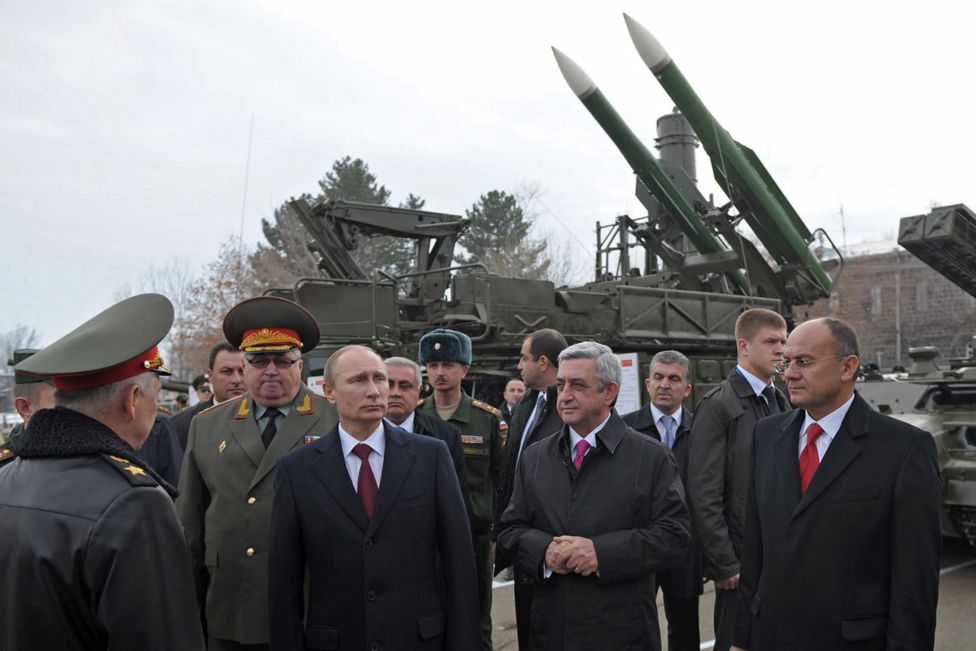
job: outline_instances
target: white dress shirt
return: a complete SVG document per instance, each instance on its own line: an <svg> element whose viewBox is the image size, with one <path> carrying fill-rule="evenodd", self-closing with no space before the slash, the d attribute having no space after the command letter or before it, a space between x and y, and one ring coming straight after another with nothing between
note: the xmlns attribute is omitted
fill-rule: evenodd
<svg viewBox="0 0 976 651"><path fill-rule="evenodd" d="M340 422L338 430L340 441L347 471L352 482L353 488L358 492L358 481L361 464L361 459L352 450L361 442L371 447L372 451L368 459L378 489L380 485L383 463L383 457L385 450L385 433L382 420L366 440L360 441L345 431Z"/></svg>
<svg viewBox="0 0 976 651"><path fill-rule="evenodd" d="M660 439L663 443L666 439L666 428L660 420L666 415L652 403L649 404L653 421L660 436ZM683 413L683 407L679 405L678 409L671 415L675 423L673 433L676 437L678 429L682 423Z"/></svg>
<svg viewBox="0 0 976 651"><path fill-rule="evenodd" d="M415 417L415 412L411 412L409 416L399 425L393 422L388 418L383 419L393 427L396 428L401 428L409 432L413 433L417 430L414 429Z"/></svg>
<svg viewBox="0 0 976 651"><path fill-rule="evenodd" d="M806 433L809 426L813 423L817 422L824 431L816 440L815 444L818 452L818 458L822 460L829 446L839 430L853 401L854 394L839 408L819 420L813 419L807 411L800 430L798 456L806 445L807 441Z"/></svg>

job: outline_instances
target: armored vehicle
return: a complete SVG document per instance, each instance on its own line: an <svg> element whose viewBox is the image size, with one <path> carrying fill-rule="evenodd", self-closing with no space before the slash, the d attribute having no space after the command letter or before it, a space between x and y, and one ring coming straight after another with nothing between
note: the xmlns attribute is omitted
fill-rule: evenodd
<svg viewBox="0 0 976 651"><path fill-rule="evenodd" d="M907 373L895 378L883 376L879 373L866 373L858 388L862 396L877 409L932 433L937 445L942 472L944 513L943 530L946 535L961 536L976 546L976 336L966 357L940 360L938 351L930 346L911 348L908 353L912 363ZM935 208L929 214L906 217L900 221L899 243L911 253L970 294L976 297L976 215L963 204Z"/></svg>

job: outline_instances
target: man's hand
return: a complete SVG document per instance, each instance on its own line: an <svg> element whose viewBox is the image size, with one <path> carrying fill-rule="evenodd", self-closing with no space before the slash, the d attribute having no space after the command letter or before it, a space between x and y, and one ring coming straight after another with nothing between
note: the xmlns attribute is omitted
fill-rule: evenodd
<svg viewBox="0 0 976 651"><path fill-rule="evenodd" d="M727 590L735 590L738 588L740 575L738 573L730 577L722 580L716 580L714 581L716 588Z"/></svg>
<svg viewBox="0 0 976 651"><path fill-rule="evenodd" d="M545 566L554 573L559 574L567 574L573 571L571 568L567 568L563 558L559 551L560 544L554 539L550 544L547 549L545 557Z"/></svg>
<svg viewBox="0 0 976 651"><path fill-rule="evenodd" d="M746 649L736 646L731 646L730 651L748 651L750 650Z"/></svg>
<svg viewBox="0 0 976 651"><path fill-rule="evenodd" d="M566 568L568 572L574 572L583 576L589 576L597 572L599 568L598 560L592 540L587 538L575 536L558 536L553 539L557 559L562 561L562 566Z"/></svg>

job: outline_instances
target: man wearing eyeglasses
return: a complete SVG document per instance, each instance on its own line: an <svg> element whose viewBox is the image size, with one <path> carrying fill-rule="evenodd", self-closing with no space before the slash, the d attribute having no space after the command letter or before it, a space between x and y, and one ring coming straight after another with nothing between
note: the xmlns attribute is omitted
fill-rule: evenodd
<svg viewBox="0 0 976 651"><path fill-rule="evenodd" d="M747 515L734 649L816 651L850 649L933 650L941 552L940 485L935 444L930 434L872 410L854 390L859 364L857 333L839 319L825 318L802 323L789 336L780 368L796 410L761 421L756 427L746 510Z"/></svg>
<svg viewBox="0 0 976 651"><path fill-rule="evenodd" d="M705 576L715 582L714 630L716 651L729 651L734 630L745 517L745 501L749 474L749 459L754 427L760 419L788 408L785 398L771 383L776 363L782 359L786 335L786 323L782 316L770 310L755 308L743 312L736 321L737 367L724 382L705 394L697 409L692 427L688 462L687 497L692 516L693 527L701 542Z"/></svg>
<svg viewBox="0 0 976 651"><path fill-rule="evenodd" d="M182 472L177 507L192 551L199 601L205 613L209 651L268 649L268 551L274 472L278 458L290 450L316 440L330 431L338 420L335 408L301 382L302 354L317 347L320 330L314 318L296 303L276 297L261 297L244 301L227 312L222 329L229 343L244 353L243 383L248 392L199 413L191 422Z"/></svg>

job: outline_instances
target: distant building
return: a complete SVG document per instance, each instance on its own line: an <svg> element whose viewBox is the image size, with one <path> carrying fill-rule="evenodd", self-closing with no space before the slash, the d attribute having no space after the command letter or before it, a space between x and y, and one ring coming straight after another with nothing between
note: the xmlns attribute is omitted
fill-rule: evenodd
<svg viewBox="0 0 976 651"><path fill-rule="evenodd" d="M936 346L943 357L967 356L976 331L976 298L971 296L900 247L888 252L848 257L830 298L818 301L806 311L798 310L800 318L835 316L849 322L858 332L861 344L862 362L876 362L884 370L896 364L908 365L908 348L918 346Z"/></svg>

